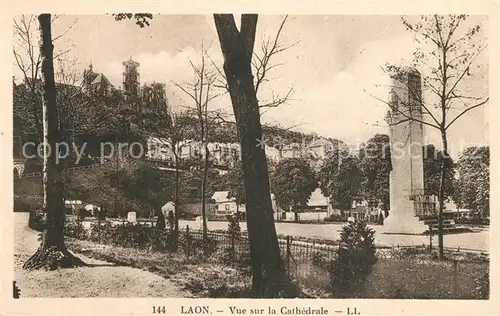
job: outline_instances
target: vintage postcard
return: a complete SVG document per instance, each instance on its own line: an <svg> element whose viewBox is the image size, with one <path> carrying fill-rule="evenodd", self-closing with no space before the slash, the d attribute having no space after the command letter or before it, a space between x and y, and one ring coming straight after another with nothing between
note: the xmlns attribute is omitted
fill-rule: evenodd
<svg viewBox="0 0 500 316"><path fill-rule="evenodd" d="M498 315L498 202L494 193L499 170L495 158L499 74L499 4L494 2L380 3L184 3L89 3L41 3L3 4L6 14L2 15L2 160L2 315L401 315Z"/></svg>

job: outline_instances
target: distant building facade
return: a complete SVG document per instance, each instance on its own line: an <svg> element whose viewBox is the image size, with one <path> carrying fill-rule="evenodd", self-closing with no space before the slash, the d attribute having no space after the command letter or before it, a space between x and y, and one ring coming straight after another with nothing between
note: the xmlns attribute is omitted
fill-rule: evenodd
<svg viewBox="0 0 500 316"><path fill-rule="evenodd" d="M144 84L141 89L140 94L141 92L141 100L143 106L141 110L144 112L149 111L153 111L162 107L167 107L168 105L167 101L165 84L153 82L152 84Z"/></svg>
<svg viewBox="0 0 500 316"><path fill-rule="evenodd" d="M335 143L329 140L323 138L319 138L319 139L314 140L307 146L310 154L314 157L316 158L323 159L327 158L328 155L336 149Z"/></svg>
<svg viewBox="0 0 500 316"><path fill-rule="evenodd" d="M100 95L109 95L113 92L118 90L114 87L111 83L107 77L102 73L94 72L93 67L91 62L88 68L89 69L85 69L83 75L83 87L84 91Z"/></svg>

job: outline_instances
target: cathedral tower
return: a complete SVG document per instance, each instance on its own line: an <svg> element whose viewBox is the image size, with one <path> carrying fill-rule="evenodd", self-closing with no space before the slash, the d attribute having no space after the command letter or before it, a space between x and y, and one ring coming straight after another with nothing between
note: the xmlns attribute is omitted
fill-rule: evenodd
<svg viewBox="0 0 500 316"><path fill-rule="evenodd" d="M140 76L138 68L140 64L134 61L131 58L127 61L123 62L124 69L123 76L123 90L130 96L134 96L138 97L140 94Z"/></svg>

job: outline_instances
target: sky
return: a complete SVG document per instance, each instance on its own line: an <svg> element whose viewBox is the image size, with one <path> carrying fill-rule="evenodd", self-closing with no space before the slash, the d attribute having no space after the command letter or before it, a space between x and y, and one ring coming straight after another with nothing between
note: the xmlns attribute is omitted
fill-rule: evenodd
<svg viewBox="0 0 500 316"><path fill-rule="evenodd" d="M293 87L292 101L263 113L262 122L304 132L314 132L322 136L336 138L354 144L365 141L376 133L388 133L388 128L383 119L388 107L373 96L386 100L388 78L380 68L386 63L397 64L410 59L417 46L412 34L405 30L399 16L311 16L290 16L283 30L281 43L295 45L277 56L275 62L283 65L270 72L271 81L265 83L259 93L259 99L269 98L272 93L283 94ZM72 47L67 57L76 60L75 69L81 72L92 62L94 71L104 73L116 87L122 86L122 62L131 58L140 63L141 83L153 81L167 83L167 96L172 107L189 105L189 101L173 83L183 83L194 79L189 61L197 62L200 58L199 52L203 44L216 64L222 66L222 57L212 16L192 15L155 15L149 27L140 28L132 21L116 22L110 15L90 16L60 15L53 25L54 36L64 33L55 43L55 51ZM489 105L470 112L464 116L449 130L450 150L453 156L469 145L488 144ZM488 95L488 57L486 49L477 60L477 75L466 83L469 91L475 95ZM256 52L260 52L260 45L264 39L274 36L283 17L260 15L257 29ZM232 112L229 96L225 95L215 100L211 106ZM440 145L439 133L426 127L424 131L425 142ZM474 15L469 20L482 26L481 38L487 34L487 19Z"/></svg>

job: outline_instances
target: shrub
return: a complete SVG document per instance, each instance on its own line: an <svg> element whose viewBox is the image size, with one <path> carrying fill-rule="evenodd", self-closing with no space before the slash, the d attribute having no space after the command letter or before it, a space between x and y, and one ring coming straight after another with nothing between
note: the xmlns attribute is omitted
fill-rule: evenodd
<svg viewBox="0 0 500 316"><path fill-rule="evenodd" d="M71 221L66 223L65 222L64 231L64 235L73 238L82 239L86 239L87 235L87 232L80 222L75 221Z"/></svg>
<svg viewBox="0 0 500 316"><path fill-rule="evenodd" d="M314 266L319 267L325 267L329 265L330 264L326 254L325 254L321 252L317 251L313 253L312 258L312 262Z"/></svg>
<svg viewBox="0 0 500 316"><path fill-rule="evenodd" d="M374 241L374 231L368 227L365 222L355 221L344 226L341 234L339 247L336 253L337 258L332 268L331 285L334 295L344 297L352 295L362 287L366 277L370 274L377 259Z"/></svg>
<svg viewBox="0 0 500 316"><path fill-rule="evenodd" d="M221 259L224 264L229 265L233 265L236 260L236 253L233 247L226 247L223 251L223 253Z"/></svg>
<svg viewBox="0 0 500 316"><path fill-rule="evenodd" d="M203 249L203 253L205 257L209 257L214 254L217 250L218 243L216 239L209 236L204 239L201 240L202 244L200 248Z"/></svg>
<svg viewBox="0 0 500 316"><path fill-rule="evenodd" d="M489 271L485 272L480 278L476 279L476 296L478 299L482 299L486 300L489 299L490 295L490 286Z"/></svg>
<svg viewBox="0 0 500 316"><path fill-rule="evenodd" d="M179 242L184 252L188 257L193 255L194 253L195 248L193 244L195 240L192 233L188 229L181 237L180 235Z"/></svg>
<svg viewBox="0 0 500 316"><path fill-rule="evenodd" d="M225 248L223 252L222 261L226 264L230 264L235 262L237 254L235 248L235 242L240 238L241 234L241 229L238 220L237 216L228 216L229 223L227 232L231 243L230 247Z"/></svg>
<svg viewBox="0 0 500 316"><path fill-rule="evenodd" d="M128 224L116 226L111 225L111 223L107 221L103 221L99 230L98 223L92 223L89 237L91 241L122 247L137 248L163 251L171 249L168 247L171 240L171 232L169 231L148 226ZM86 232L84 228L77 228L75 223L66 223L65 232L68 236L75 238L84 239L85 233L81 233L79 238L77 234L78 229L81 229Z"/></svg>
<svg viewBox="0 0 500 316"><path fill-rule="evenodd" d="M172 246L171 242L173 241L172 236L172 232L167 230L153 228L155 229L152 229L151 235L148 241L148 245L147 245L149 249L157 251L160 250L167 250L171 251L173 249Z"/></svg>
<svg viewBox="0 0 500 316"><path fill-rule="evenodd" d="M205 238L198 232L194 233L188 230L183 234L182 233L179 239L179 243L185 254L190 257L201 256L208 257L215 253L217 249L218 244L216 239L212 237L208 236ZM194 237L196 233L197 237Z"/></svg>
<svg viewBox="0 0 500 316"><path fill-rule="evenodd" d="M239 239L239 238L241 234L241 229L238 220L239 219L235 216L231 216L229 219L228 229L228 233L230 237L235 239L235 240Z"/></svg>

